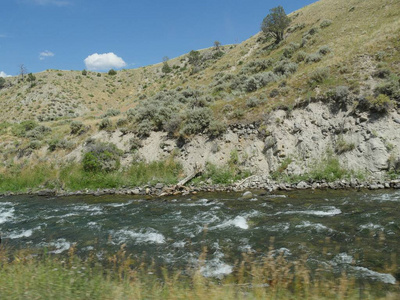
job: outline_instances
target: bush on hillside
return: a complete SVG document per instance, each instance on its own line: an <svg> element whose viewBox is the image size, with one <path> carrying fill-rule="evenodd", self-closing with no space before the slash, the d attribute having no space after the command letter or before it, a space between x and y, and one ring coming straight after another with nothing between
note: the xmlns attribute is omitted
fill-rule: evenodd
<svg viewBox="0 0 400 300"><path fill-rule="evenodd" d="M1 88L5 87L6 81L3 77L0 77L0 89L3 89Z"/></svg>
<svg viewBox="0 0 400 300"><path fill-rule="evenodd" d="M149 137L152 131L156 129L150 120L145 119L140 122L140 124L139 122L135 128L135 133L136 133L138 137L143 138L143 139Z"/></svg>
<svg viewBox="0 0 400 300"><path fill-rule="evenodd" d="M70 133L73 135L79 134L83 130L84 126L82 122L78 121L72 121L70 124Z"/></svg>
<svg viewBox="0 0 400 300"><path fill-rule="evenodd" d="M381 94L385 95L398 102L400 102L400 78L398 78L394 76L394 77L384 81L384 82L377 86L374 91L376 96L377 95Z"/></svg>
<svg viewBox="0 0 400 300"><path fill-rule="evenodd" d="M297 63L299 63L303 61L305 61L305 60L307 57L307 53L303 51L299 51L297 54L295 59Z"/></svg>
<svg viewBox="0 0 400 300"><path fill-rule="evenodd" d="M320 28L324 28L328 27L333 23L332 20L327 19L323 19L325 20L321 21L320 26Z"/></svg>
<svg viewBox="0 0 400 300"><path fill-rule="evenodd" d="M175 115L170 118L170 119L165 122L164 121L163 127L164 131L173 136L174 135L178 132L179 132L182 122L182 118L178 115Z"/></svg>
<svg viewBox="0 0 400 300"><path fill-rule="evenodd" d="M306 58L306 60L305 58L306 63L313 63L318 62L322 60L322 55L319 53L311 53L313 54L309 54Z"/></svg>
<svg viewBox="0 0 400 300"><path fill-rule="evenodd" d="M38 125L40 126L37 126L31 130L30 130L25 133L25 137L29 138L38 139L42 139L44 136L52 131L51 128L43 125Z"/></svg>
<svg viewBox="0 0 400 300"><path fill-rule="evenodd" d="M325 45L324 45L320 47L318 51L318 53L322 55L326 55L331 52L331 50L329 46Z"/></svg>
<svg viewBox="0 0 400 300"><path fill-rule="evenodd" d="M87 147L87 151L84 155L82 162L83 171L96 173L97 172L111 172L119 169L120 165L120 156L122 155L122 151L115 146L115 145L111 143L91 142Z"/></svg>
<svg viewBox="0 0 400 300"><path fill-rule="evenodd" d="M212 111L208 108L196 108L187 111L186 119L183 126L182 133L185 135L190 135L200 133L207 129L212 119Z"/></svg>
<svg viewBox="0 0 400 300"><path fill-rule="evenodd" d="M107 118L103 119L102 119L99 124L99 129L102 130L107 130L112 128L112 122Z"/></svg>
<svg viewBox="0 0 400 300"><path fill-rule="evenodd" d="M347 101L350 94L350 91L348 87L346 86L339 86L335 88L328 91L327 94L327 98L330 99L331 99L338 103L344 103Z"/></svg>
<svg viewBox="0 0 400 300"><path fill-rule="evenodd" d="M391 100L388 96L383 94L380 94L376 97L371 97L366 99L369 101L369 106L370 110L380 113L386 113L393 109L395 105L395 102Z"/></svg>
<svg viewBox="0 0 400 300"><path fill-rule="evenodd" d="M300 45L295 43L290 43L289 45L284 48L283 53L283 57L288 59L292 58L293 54L300 48Z"/></svg>
<svg viewBox="0 0 400 300"><path fill-rule="evenodd" d="M113 76L117 74L117 72L113 69L111 69L108 71L108 75Z"/></svg>
<svg viewBox="0 0 400 300"><path fill-rule="evenodd" d="M311 73L309 77L308 83L312 86L318 84L320 84L329 77L330 72L329 68L325 67L320 67L322 68L318 68Z"/></svg>
<svg viewBox="0 0 400 300"><path fill-rule="evenodd" d="M38 124L36 121L30 120L26 120L28 121L22 121L21 123L17 124L15 124L12 128L12 133L16 136L20 137L24 137L28 131L32 130L38 126Z"/></svg>
<svg viewBox="0 0 400 300"><path fill-rule="evenodd" d="M116 109L108 109L110 110L106 110L108 111L100 117L103 118L111 117L116 116L117 116L121 113L120 110Z"/></svg>
<svg viewBox="0 0 400 300"><path fill-rule="evenodd" d="M257 59L259 60L254 60L248 63L241 69L241 73L244 74L254 74L262 72L266 70L270 67L272 66L273 60L271 59L266 59L268 60L262 59ZM226 81L233 78L231 74L226 74L224 77L225 82Z"/></svg>
<svg viewBox="0 0 400 300"><path fill-rule="evenodd" d="M298 65L295 63L288 60L282 60L275 64L274 69L273 67L273 72L278 75L289 75L294 73L297 71Z"/></svg>
<svg viewBox="0 0 400 300"><path fill-rule="evenodd" d="M208 134L210 138L216 138L222 135L226 132L227 127L226 124L216 120L214 120L210 122L208 129Z"/></svg>

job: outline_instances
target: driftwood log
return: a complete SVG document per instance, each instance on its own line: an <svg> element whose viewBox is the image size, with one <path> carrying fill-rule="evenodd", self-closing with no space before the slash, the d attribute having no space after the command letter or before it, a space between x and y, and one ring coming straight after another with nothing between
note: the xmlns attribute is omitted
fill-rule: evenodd
<svg viewBox="0 0 400 300"><path fill-rule="evenodd" d="M176 186L176 188L182 187L183 186L194 178L200 175L203 171L203 170L196 162L194 169L192 173L180 181Z"/></svg>

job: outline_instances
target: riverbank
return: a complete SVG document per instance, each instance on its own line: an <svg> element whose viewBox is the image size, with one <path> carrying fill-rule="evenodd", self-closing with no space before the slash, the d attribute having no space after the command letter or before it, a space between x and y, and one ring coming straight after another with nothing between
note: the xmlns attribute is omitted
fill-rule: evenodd
<svg viewBox="0 0 400 300"><path fill-rule="evenodd" d="M130 195L156 197L160 197L176 195L185 195L208 192L244 192L245 198L252 194L250 191L254 190L263 191L270 193L281 191L312 190L322 190L326 189L339 190L351 189L356 190L372 190L395 189L400 189L400 179L390 180L383 180L361 181L357 179L345 180L340 180L329 182L325 180L317 181L302 181L294 183L286 183L274 181L265 176L251 176L236 183L221 185L223 184L203 184L182 186L176 185L166 185L162 183L158 183L152 186L148 185L130 188L126 187L120 188L112 188L84 189L75 191L71 191L60 189L45 189L29 190L22 192L10 192L0 193L0 196L27 195L50 197L60 197L86 195L98 196L107 195ZM246 191L249 192L246 197Z"/></svg>

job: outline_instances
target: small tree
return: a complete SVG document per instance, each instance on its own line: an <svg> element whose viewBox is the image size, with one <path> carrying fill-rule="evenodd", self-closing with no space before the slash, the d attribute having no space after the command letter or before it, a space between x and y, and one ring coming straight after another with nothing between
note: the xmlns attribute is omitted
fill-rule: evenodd
<svg viewBox="0 0 400 300"><path fill-rule="evenodd" d="M199 65L201 60L201 55L199 51L192 50L189 54L188 56L189 58L189 63L195 66Z"/></svg>
<svg viewBox="0 0 400 300"><path fill-rule="evenodd" d="M4 87L6 82L6 80L2 77L0 77L0 89Z"/></svg>
<svg viewBox="0 0 400 300"><path fill-rule="evenodd" d="M163 59L163 63L162 72L165 73L170 73L172 70L168 63L169 59L168 56L164 56Z"/></svg>
<svg viewBox="0 0 400 300"><path fill-rule="evenodd" d="M285 29L289 26L290 22L290 18L286 14L282 6L280 6L270 9L270 14L267 15L262 22L261 29L266 35L275 37L275 42L278 43L284 39L284 33Z"/></svg>
<svg viewBox="0 0 400 300"><path fill-rule="evenodd" d="M214 44L215 50L219 51L220 49L221 43L219 41L215 41Z"/></svg>
<svg viewBox="0 0 400 300"><path fill-rule="evenodd" d="M117 74L117 72L113 69L111 69L108 71L108 75L113 76Z"/></svg>
<svg viewBox="0 0 400 300"><path fill-rule="evenodd" d="M33 82L37 79L36 78L31 72L30 74L29 72L27 81L29 82Z"/></svg>

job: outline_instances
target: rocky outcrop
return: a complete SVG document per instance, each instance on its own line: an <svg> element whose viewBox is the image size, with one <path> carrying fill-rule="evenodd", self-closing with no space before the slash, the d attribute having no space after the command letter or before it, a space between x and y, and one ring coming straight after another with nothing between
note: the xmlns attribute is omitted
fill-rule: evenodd
<svg viewBox="0 0 400 300"><path fill-rule="evenodd" d="M232 153L237 153L240 162L244 168L248 168L255 174L268 175L279 168L285 160L290 162L286 167L286 172L293 174L301 174L310 170L326 156L337 156L343 167L357 171L365 172L379 178L389 167L390 160L397 159L400 153L400 124L395 120L400 120L400 115L395 110L388 115L369 115L365 113L357 113L347 110L334 110L325 103L310 103L307 107L295 109L291 111L277 110L268 115L264 124L232 125L223 136L217 139L209 139L204 133L195 136L185 143L179 143L174 139L169 138L166 133L154 132L142 142L142 146L136 154L129 153L129 140L134 134L123 134L118 130L111 133L102 131L92 137L101 141L112 142L125 152L123 164L129 164L133 158L138 156L148 161L164 159L173 154L182 164L187 174L193 171L195 166L203 166L208 162L218 165L225 165L229 160ZM78 148L67 156L69 160L73 159L80 160L84 146Z"/></svg>

